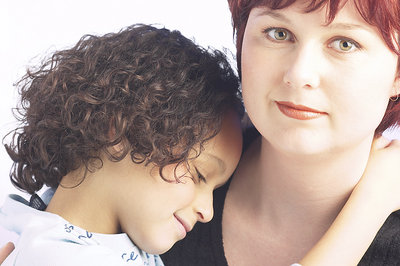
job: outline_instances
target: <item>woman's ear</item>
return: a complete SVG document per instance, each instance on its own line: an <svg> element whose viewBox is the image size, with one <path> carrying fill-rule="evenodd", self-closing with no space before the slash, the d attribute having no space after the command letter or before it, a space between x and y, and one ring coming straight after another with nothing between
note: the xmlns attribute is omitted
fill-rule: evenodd
<svg viewBox="0 0 400 266"><path fill-rule="evenodd" d="M400 95L400 74L398 74L398 75L395 79L393 84L393 88L392 89L391 94L390 96L394 98L399 97Z"/></svg>

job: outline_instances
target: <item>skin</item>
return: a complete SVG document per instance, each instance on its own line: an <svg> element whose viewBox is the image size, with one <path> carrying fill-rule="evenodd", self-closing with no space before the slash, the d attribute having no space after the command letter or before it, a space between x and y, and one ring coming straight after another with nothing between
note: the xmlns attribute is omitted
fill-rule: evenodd
<svg viewBox="0 0 400 266"><path fill-rule="evenodd" d="M244 35L242 53L242 87L245 106L251 120L262 136L254 142L243 156L233 179L226 198L222 224L225 254L230 265L257 265L266 260L271 265L287 265L300 260L322 237L336 218L365 171L369 157L375 130L384 115L390 97L399 93L399 82L397 76L397 57L386 45L375 28L365 22L357 12L351 0L346 4L331 24L325 24L325 9L304 14L304 1L299 1L285 9L271 11L263 7L251 9ZM235 226L226 221L236 220ZM340 49L349 46L350 50ZM239 256L237 250L243 251Z"/></svg>
<svg viewBox="0 0 400 266"><path fill-rule="evenodd" d="M176 175L182 176L180 184L174 181L174 165L168 166L162 174L172 182L166 182L159 176L157 168L151 165L135 164L128 157L117 163L105 159L102 168L88 175L78 187L65 189L78 181L77 176L81 176L81 172L70 173L62 179L63 187L59 186L46 211L58 214L73 224L91 232L107 234L126 232L134 243L147 252L155 254L163 253L172 247L175 242L185 237L187 232L191 230L196 222L209 222L213 216L213 190L225 183L233 172L239 160L241 152L241 134L239 117L234 113L230 111L225 117L221 131L204 145L204 149L196 159L189 161L188 168L182 165L177 168ZM74 198L74 205L68 204L71 198ZM198 177L199 172L204 178ZM113 148L118 152L118 147Z"/></svg>
<svg viewBox="0 0 400 266"><path fill-rule="evenodd" d="M312 19L299 12L293 14L292 10L301 10L301 4L284 11L287 29L296 36L296 42L286 40L267 44L264 37L280 37L282 32L275 30L264 32L262 37L248 34L255 20L254 13L260 9L252 10L245 38L247 49L243 64L243 87L246 105L252 118L264 137L254 144L244 156L228 192L223 217L223 232L226 256L230 265L256 265L266 261L271 265L287 265L299 260L303 255L308 254L300 263L307 265L353 265L359 260L387 216L391 211L399 208L396 188L400 185L397 177L392 177L398 163L398 143L376 140L371 148L374 124L379 123L389 96L397 93L398 86L394 68L389 68L382 72L370 64L371 56L386 66L392 66L391 54L382 46L375 29L372 36L377 42L367 39L368 46L362 45L363 51L340 51L340 47L346 49L352 46L330 36L331 32L343 37L364 35L342 27L330 31L322 30L323 35L318 35L322 27L304 27L304 23L323 21L323 15L315 13ZM273 156L266 156L265 149L277 156L276 163L281 163L289 171L281 172L279 182L265 176L267 172L258 162L267 165ZM358 25L363 23L351 7L343 10L333 24L341 19L355 19ZM294 104L308 107L319 112L301 111L276 105L274 98L290 107ZM284 98L288 95L294 95L300 99L305 95L311 95L310 102L303 103ZM343 88L361 89L363 85L368 90L358 95L351 90L339 90ZM361 130L356 132L346 132L349 122ZM274 13L273 18L282 28L282 17ZM270 177L278 176L276 168L270 167L276 171L267 173ZM267 123L275 123L277 129L269 127ZM367 82L355 82L362 78L368 78ZM275 201L262 195L274 195ZM362 76L358 71L374 75ZM239 248L244 252L235 257ZM373 83L382 90L374 90ZM284 142L276 141L281 137L285 138ZM268 56L276 61L264 60ZM309 252L310 247L317 242L316 246ZM234 218L236 223L226 223ZM311 174L313 164L315 176ZM323 235L331 223L330 230ZM320 182L323 175L327 180ZM368 159L368 169L364 168ZM363 171L363 179L358 180ZM264 189L273 187L275 191ZM246 177L253 176L255 181ZM261 79L268 75L270 79ZM353 100L343 99L349 96ZM377 81L378 75L383 80ZM298 23L296 17L303 22ZM272 184L280 185L275 188ZM343 205L342 211L337 215Z"/></svg>
<svg viewBox="0 0 400 266"><path fill-rule="evenodd" d="M10 242L7 243L7 244L3 246L0 250L0 264L3 263L3 262L7 257L14 249L14 244Z"/></svg>
<svg viewBox="0 0 400 266"><path fill-rule="evenodd" d="M357 265L387 218L392 212L400 209L400 199L398 196L398 187L400 187L400 180L397 175L397 166L400 161L400 152L399 154L400 142L397 140L389 141L382 137L374 140L367 168L363 176L360 181L352 192L350 197L341 211L326 233L301 261L302 266L315 266L322 265L326 266L347 265Z"/></svg>
<svg viewBox="0 0 400 266"><path fill-rule="evenodd" d="M397 189L400 185L400 181L396 176L391 173L396 173L396 162L400 161L400 155L398 151L400 145L400 141L389 141L383 138L379 138L374 141L366 173L371 173L365 175L354 190L351 196L330 228L325 234L300 262L304 266L323 265L327 266L346 265L355 265L359 261L388 215L394 210L400 209L400 200L397 195L398 193ZM10 241L0 249L0 263L2 263L15 247ZM379 179L375 178L379 175Z"/></svg>
<svg viewBox="0 0 400 266"><path fill-rule="evenodd" d="M377 29L368 25L356 10L351 0L338 14L335 20L330 25L325 25L325 10L304 14L304 5L299 2L286 9L267 12L266 8L256 8L251 11L243 40L242 63L243 75L242 84L244 101L251 119L263 136L284 153L310 155L340 152L365 142L370 145L375 129L380 122L386 109L389 97L397 94L396 74L397 55L387 48ZM313 119L307 120L295 119L287 116L279 109L277 102L296 104L315 109L321 113ZM281 40L276 38L274 34L287 36Z"/></svg>

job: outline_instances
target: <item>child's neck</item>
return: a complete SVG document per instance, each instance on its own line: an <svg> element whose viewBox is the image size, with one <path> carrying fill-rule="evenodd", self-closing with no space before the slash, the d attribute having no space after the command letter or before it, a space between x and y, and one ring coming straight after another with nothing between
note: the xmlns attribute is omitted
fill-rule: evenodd
<svg viewBox="0 0 400 266"><path fill-rule="evenodd" d="M101 185L101 180L104 173L103 168L93 173L88 173L84 180L81 179L84 175L84 170L80 169L64 176L61 182L49 204L46 211L56 214L60 216L72 224L94 233L111 234L119 233L120 229L109 198L110 194L106 192L106 187Z"/></svg>

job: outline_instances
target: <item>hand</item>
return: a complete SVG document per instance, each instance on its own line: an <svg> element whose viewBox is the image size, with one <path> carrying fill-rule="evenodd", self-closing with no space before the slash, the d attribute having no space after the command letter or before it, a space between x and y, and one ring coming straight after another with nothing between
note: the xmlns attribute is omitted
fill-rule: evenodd
<svg viewBox="0 0 400 266"><path fill-rule="evenodd" d="M389 215L394 211L400 208L400 197L398 192L400 188L400 175L398 167L400 160L400 141L396 140L391 141L381 137L374 140L371 150L367 166L363 175L351 194L345 205L328 230L325 234L300 262L303 265L311 266L318 265L357 265L360 260L384 222Z"/></svg>
<svg viewBox="0 0 400 266"><path fill-rule="evenodd" d="M345 205L328 230L325 234L300 262L303 265L311 266L318 265L357 265L360 260L384 222L389 215L394 211L400 208L400 197L398 192L400 188L400 174L398 170L398 166L400 161L400 141L397 140L391 141L381 137L374 140L366 169L363 175L351 194Z"/></svg>
<svg viewBox="0 0 400 266"><path fill-rule="evenodd" d="M361 191L366 194L368 198L371 198L389 214L394 211L400 209L400 198L399 194L400 186L400 173L399 169L400 161L400 140L389 140L382 137L374 139L367 167L362 177L356 187L354 191Z"/></svg>
<svg viewBox="0 0 400 266"><path fill-rule="evenodd" d="M9 242L7 244L0 249L0 263L1 265L8 256L14 249L15 248L13 243Z"/></svg>

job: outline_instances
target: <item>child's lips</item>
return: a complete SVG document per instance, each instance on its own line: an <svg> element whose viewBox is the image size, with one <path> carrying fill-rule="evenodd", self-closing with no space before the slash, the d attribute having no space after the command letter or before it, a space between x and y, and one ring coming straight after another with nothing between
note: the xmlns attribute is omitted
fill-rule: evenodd
<svg viewBox="0 0 400 266"><path fill-rule="evenodd" d="M192 226L188 225L190 224L188 223L180 217L178 215L174 214L174 216L178 221L182 225L186 232L190 232L192 230Z"/></svg>
<svg viewBox="0 0 400 266"><path fill-rule="evenodd" d="M277 106L280 111L285 115L291 118L292 118L300 120L309 120L318 118L322 116L327 115L327 113L305 106L301 105L297 105L290 102L282 101L276 101Z"/></svg>

